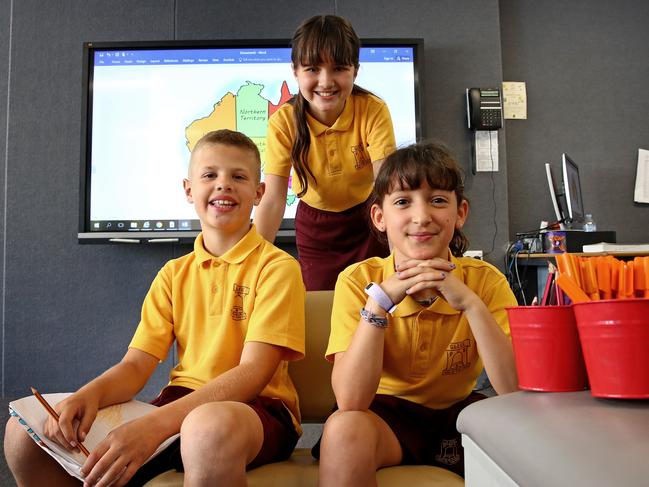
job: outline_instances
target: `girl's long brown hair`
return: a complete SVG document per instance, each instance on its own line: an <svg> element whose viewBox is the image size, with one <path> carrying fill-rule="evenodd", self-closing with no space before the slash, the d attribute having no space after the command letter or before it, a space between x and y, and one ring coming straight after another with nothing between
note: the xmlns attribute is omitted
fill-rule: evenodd
<svg viewBox="0 0 649 487"><path fill-rule="evenodd" d="M296 30L291 42L292 49L291 58L294 70L301 66L311 66L330 61L338 65L359 67L360 40L356 34L350 22L341 17L332 15L318 15L305 20ZM289 102L294 106L293 116L297 134L291 152L292 164L296 175L300 183L301 189L297 196L302 197L308 190L308 175L316 181L307 159L310 146L310 135L308 127L306 113L308 103L299 91ZM351 94L369 94L370 92L354 84Z"/></svg>
<svg viewBox="0 0 649 487"><path fill-rule="evenodd" d="M420 143L398 149L386 158L377 175L369 203L381 206L386 195L402 189L418 189L425 183L432 188L455 192L458 206L463 201L469 201L464 194L463 172L456 160L445 146L439 143ZM469 246L469 241L460 229L455 228L453 237L449 245L452 254L457 257L462 256ZM384 239L385 235L380 232L380 236Z"/></svg>

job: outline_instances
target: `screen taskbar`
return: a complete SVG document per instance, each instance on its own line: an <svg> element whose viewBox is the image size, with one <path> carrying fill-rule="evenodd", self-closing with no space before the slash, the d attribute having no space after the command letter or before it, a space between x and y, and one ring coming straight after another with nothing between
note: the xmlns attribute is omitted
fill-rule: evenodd
<svg viewBox="0 0 649 487"><path fill-rule="evenodd" d="M86 231L81 231L77 234L80 243L99 243L103 241L117 243L156 243L170 242L191 243L201 231L200 220L196 219L181 220L92 220ZM276 235L275 243L294 242L295 236L294 223L293 219L284 219Z"/></svg>
<svg viewBox="0 0 649 487"><path fill-rule="evenodd" d="M200 221L197 219L186 219L172 220L163 219L159 220L91 220L89 230L91 232L114 232L118 233L137 232L156 232L179 231L200 231Z"/></svg>

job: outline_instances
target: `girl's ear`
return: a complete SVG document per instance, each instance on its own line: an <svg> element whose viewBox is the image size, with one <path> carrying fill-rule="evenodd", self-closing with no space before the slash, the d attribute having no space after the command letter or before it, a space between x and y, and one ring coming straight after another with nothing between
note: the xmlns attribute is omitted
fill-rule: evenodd
<svg viewBox="0 0 649 487"><path fill-rule="evenodd" d="M370 216L373 224L379 232L386 232L386 225L384 219L384 215L381 208L378 204L373 204L370 210Z"/></svg>
<svg viewBox="0 0 649 487"><path fill-rule="evenodd" d="M468 201L465 199L458 205L457 218L455 225L455 229L462 229L466 221L469 211L469 206Z"/></svg>

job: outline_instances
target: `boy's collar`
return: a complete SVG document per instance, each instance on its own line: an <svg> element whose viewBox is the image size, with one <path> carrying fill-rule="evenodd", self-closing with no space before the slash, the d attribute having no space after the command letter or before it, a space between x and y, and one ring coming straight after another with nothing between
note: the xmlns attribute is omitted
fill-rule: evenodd
<svg viewBox="0 0 649 487"><path fill-rule="evenodd" d="M211 254L204 248L203 235L201 232L194 241L194 250L196 257L196 263L200 266L207 262L216 261L222 261L231 264L239 264L254 250L264 242L263 238L258 233L254 224L251 224L249 231L231 248L221 256L215 256Z"/></svg>
<svg viewBox="0 0 649 487"><path fill-rule="evenodd" d="M391 315L395 317L407 317L421 312L425 309L435 313L446 315L452 315L459 314L459 311L450 306L441 296L432 303L428 308L424 308L410 296L406 296ZM394 253L391 253L384 261L383 275L385 279L389 277L395 273L394 266ZM449 252L449 261L456 267L450 272L464 282L462 265L458 259Z"/></svg>

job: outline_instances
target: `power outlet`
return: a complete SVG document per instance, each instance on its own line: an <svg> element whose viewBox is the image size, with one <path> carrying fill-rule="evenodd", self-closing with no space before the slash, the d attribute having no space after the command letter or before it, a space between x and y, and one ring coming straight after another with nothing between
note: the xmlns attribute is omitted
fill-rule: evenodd
<svg viewBox="0 0 649 487"><path fill-rule="evenodd" d="M464 252L463 256L466 257L472 257L481 260L483 260L483 251L481 250L468 250Z"/></svg>

